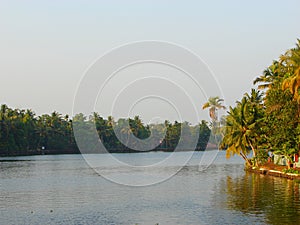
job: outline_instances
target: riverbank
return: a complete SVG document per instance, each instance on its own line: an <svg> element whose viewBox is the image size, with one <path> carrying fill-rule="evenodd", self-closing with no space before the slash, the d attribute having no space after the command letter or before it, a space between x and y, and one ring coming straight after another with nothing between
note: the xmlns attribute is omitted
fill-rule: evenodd
<svg viewBox="0 0 300 225"><path fill-rule="evenodd" d="M287 166L285 166L277 165L272 162L269 162L265 164L257 168L258 167L246 167L245 170L251 172L264 175L268 175L277 177L281 177L293 180L300 180L300 168L293 168L294 171L298 171L298 175L297 173L293 173L285 172L285 171L287 168Z"/></svg>
<svg viewBox="0 0 300 225"><path fill-rule="evenodd" d="M141 151L130 149L111 149L99 151L87 151L81 152L77 149L61 150L50 149L49 151L48 149L41 151L43 150L30 150L22 152L3 153L1 154L0 152L0 157L10 157L25 156L46 155L58 155L79 154L93 154L122 153L134 153L155 152L175 152L173 151L180 152L201 151L210 151L218 149L216 148L208 147L204 150L196 149L187 149L189 148L183 149L176 149L176 150L172 148L158 148L151 150L143 151L142 149Z"/></svg>

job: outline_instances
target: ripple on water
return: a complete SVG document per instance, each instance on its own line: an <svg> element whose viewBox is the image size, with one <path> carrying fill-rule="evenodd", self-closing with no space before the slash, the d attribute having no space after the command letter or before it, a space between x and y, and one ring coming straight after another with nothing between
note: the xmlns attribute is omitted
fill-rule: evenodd
<svg viewBox="0 0 300 225"><path fill-rule="evenodd" d="M0 207L1 223L6 224L134 224L256 224L297 224L300 218L299 191L299 183L279 178L247 173L243 171L243 163L238 157L227 161L223 152L207 153L209 157L217 154L214 163L208 167L200 162L203 153L196 153L187 165L183 166L176 175L164 182L146 187L131 187L115 184L104 179L88 166L81 156L55 156L23 157L21 162L17 160L10 162L0 160L0 191ZM130 170L121 167L104 164L98 168L109 174L119 175L132 173L136 175L147 172L156 175L162 175L176 169L180 169L179 165L171 165L164 167L158 167L152 170ZM153 159L145 158L146 163L167 157L164 153L138 154L139 159L143 157L153 157ZM136 163L135 154L119 154L119 159L125 157L128 163L132 157ZM97 155L99 161L102 157Z"/></svg>

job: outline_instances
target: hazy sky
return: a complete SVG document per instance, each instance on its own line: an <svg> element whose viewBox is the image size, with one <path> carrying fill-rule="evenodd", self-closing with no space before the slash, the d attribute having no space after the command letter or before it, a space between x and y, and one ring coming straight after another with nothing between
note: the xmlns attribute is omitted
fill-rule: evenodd
<svg viewBox="0 0 300 225"><path fill-rule="evenodd" d="M235 1L231 0L189 1L88 1L68 0L70 1L30 0L26 1L0 0L0 75L1 79L0 98L0 103L7 103L10 107L31 108L38 114L49 113L56 110L62 113L72 114L73 100L82 77L89 66L100 56L114 48L133 41L150 40L160 40L181 45L194 52L201 57L214 73L220 85L227 105L232 104L251 88L253 79L260 74L275 59L287 49L293 46L300 34L299 24L300 20L300 0L279 1L273 0ZM143 110L146 118L147 111L161 103L152 101L136 106L136 114ZM98 106L102 114L108 113L105 106ZM162 111L167 112L167 107L159 106ZM204 102L198 102L199 109ZM207 117L207 111L203 116ZM149 117L155 117L152 113ZM120 113L115 116L124 115Z"/></svg>

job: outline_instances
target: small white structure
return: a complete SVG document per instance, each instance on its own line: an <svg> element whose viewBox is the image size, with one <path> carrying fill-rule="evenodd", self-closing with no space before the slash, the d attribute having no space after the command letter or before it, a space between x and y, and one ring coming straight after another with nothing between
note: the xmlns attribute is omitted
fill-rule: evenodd
<svg viewBox="0 0 300 225"><path fill-rule="evenodd" d="M274 154L274 163L278 165L281 165L286 166L287 164L287 160L285 156L281 155Z"/></svg>
<svg viewBox="0 0 300 225"><path fill-rule="evenodd" d="M288 160L285 156L281 155L274 154L274 163L278 165L287 166ZM294 167L300 168L300 164L299 155L297 154L295 154L293 158L293 163Z"/></svg>

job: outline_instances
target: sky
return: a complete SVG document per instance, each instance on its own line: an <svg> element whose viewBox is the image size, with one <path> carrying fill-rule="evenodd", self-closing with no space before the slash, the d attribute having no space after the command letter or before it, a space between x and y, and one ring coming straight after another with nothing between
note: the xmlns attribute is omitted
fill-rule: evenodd
<svg viewBox="0 0 300 225"><path fill-rule="evenodd" d="M296 0L279 1L275 0L266 0L242 1L238 0L184 1L130 1L94 1L64 0L60 1L40 0L17 1L13 0L0 0L0 76L1 80L0 103L15 108L32 108L37 114L50 113L55 110L63 114L74 114L74 99L86 74L99 58L112 50L129 43L150 40L162 41L184 47L198 56L208 68L219 86L217 94L224 98L227 106L232 105L253 87L252 82L263 70L288 49L294 46L296 39L300 37L299 23L300 19L300 1ZM207 97L214 94L208 92L197 98L196 92L191 93L191 100L193 107L184 105L186 99L178 97L176 103L165 99L180 93L168 85L173 82L185 92L193 92L187 81L176 79L176 71L172 68L149 67L146 65L133 67L115 76L114 83L106 85L102 99L95 95L95 109L106 118L112 111L115 118L139 114L146 122L166 119L174 120L179 118L180 110L185 111L182 120L195 122L195 117L188 113L196 106L198 118L208 119L208 112L200 110ZM170 92L159 93L155 98L145 98L145 87L156 87L158 79L152 83L148 80L139 84L137 80L141 74L163 78L169 81L164 88ZM134 90L127 99L125 93L119 93L123 86L124 91ZM117 93L124 98L109 98ZM136 95L129 104L125 101ZM131 106L121 108L122 104ZM212 90L216 87L205 87ZM102 84L97 84L100 90ZM207 79L200 76L200 80ZM99 76L107 76L100 73Z"/></svg>

